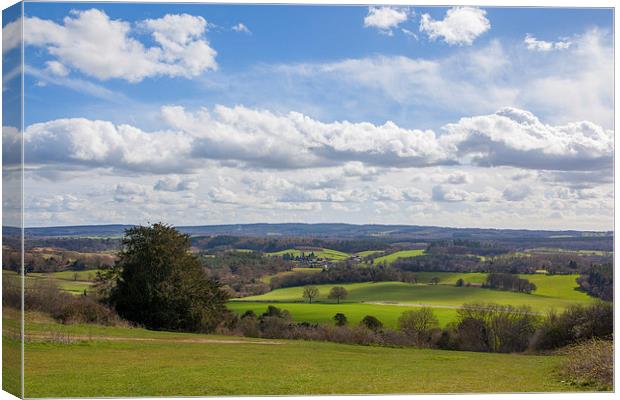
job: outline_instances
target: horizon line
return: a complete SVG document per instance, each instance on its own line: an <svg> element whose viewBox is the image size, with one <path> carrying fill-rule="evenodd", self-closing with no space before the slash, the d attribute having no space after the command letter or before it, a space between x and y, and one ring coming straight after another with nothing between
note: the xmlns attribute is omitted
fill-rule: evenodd
<svg viewBox="0 0 620 400"><path fill-rule="evenodd" d="M428 227L444 229L468 229L491 230L524 231L568 232L566 231L605 233L614 233L613 229L604 230L586 229L582 230L573 228L557 229L518 228L477 227L462 227L431 225L403 224L367 223L323 222L310 223L306 222L254 222L252 223L231 223L209 224L190 225L174 224L167 224L179 228L192 228L252 225L335 225L362 226L379 226L424 227ZM100 224L88 224L66 225L32 226L23 227L24 230L34 229L73 228L100 227L125 226L140 226L140 223L104 223ZM2 225L2 229L6 228L21 229L21 227L9 226Z"/></svg>

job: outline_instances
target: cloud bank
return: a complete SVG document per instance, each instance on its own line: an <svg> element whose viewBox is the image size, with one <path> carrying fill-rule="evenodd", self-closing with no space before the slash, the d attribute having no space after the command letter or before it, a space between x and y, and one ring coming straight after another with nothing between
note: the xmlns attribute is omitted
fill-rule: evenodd
<svg viewBox="0 0 620 400"><path fill-rule="evenodd" d="M159 131L147 132L131 125L115 125L106 121L78 118L57 120L30 125L25 132L25 149L27 158L44 164L65 163L139 171L188 171L209 160L240 168L293 169L346 165L350 174L364 175L363 166L399 168L424 167L439 165L508 166L530 169L565 171L610 169L613 156L613 132L588 121L576 122L558 126L545 124L530 112L513 108L504 108L493 114L463 118L442 127L439 132L401 127L389 121L381 125L364 122L340 121L325 123L296 112L281 114L240 106L234 107L216 106L212 111L205 108L193 112L178 106L166 106L161 109L161 116L167 127ZM451 184L467 183L468 176L456 175L449 178Z"/></svg>

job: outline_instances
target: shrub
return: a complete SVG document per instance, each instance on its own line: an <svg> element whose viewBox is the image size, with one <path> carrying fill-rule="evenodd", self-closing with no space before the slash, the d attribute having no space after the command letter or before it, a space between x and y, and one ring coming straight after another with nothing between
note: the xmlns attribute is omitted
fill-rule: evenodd
<svg viewBox="0 0 620 400"><path fill-rule="evenodd" d="M347 317L342 313L336 313L333 318L335 322L336 326L342 327L340 326L346 326L348 322Z"/></svg>
<svg viewBox="0 0 620 400"><path fill-rule="evenodd" d="M382 322L380 322L377 318L373 316L367 315L361 320L360 324L372 331L375 332L379 331L383 326Z"/></svg>
<svg viewBox="0 0 620 400"><path fill-rule="evenodd" d="M24 291L24 310L41 312L49 315L56 320L64 324L77 323L94 323L104 325L118 325L124 323L113 310L98 302L94 297L84 295L76 296L60 291L54 282L42 279L38 280L28 281ZM3 305L15 308L21 308L21 283L18 277L3 277Z"/></svg>
<svg viewBox="0 0 620 400"><path fill-rule="evenodd" d="M563 350L562 353L566 354L566 360L562 363L560 372L563 377L570 382L582 386L592 386L598 391L602 390L607 391L613 390L613 342L608 340L592 339L580 343L571 345Z"/></svg>
<svg viewBox="0 0 620 400"><path fill-rule="evenodd" d="M464 280L461 278L460 278L456 281L455 285L456 287L460 287L464 286Z"/></svg>
<svg viewBox="0 0 620 400"><path fill-rule="evenodd" d="M547 350L559 348L580 341L592 338L609 338L613 333L613 305L610 303L598 302L588 306L578 305L571 306L562 313L550 312L544 320L531 339L530 346L530 350Z"/></svg>
<svg viewBox="0 0 620 400"><path fill-rule="evenodd" d="M539 323L539 317L531 312L529 307L516 307L507 305L487 304L467 304L457 311L457 332L459 347L464 350L499 352L520 352L525 350Z"/></svg>
<svg viewBox="0 0 620 400"><path fill-rule="evenodd" d="M259 324L258 320L255 315L244 315L239 321L237 325L237 329L243 336L250 337L260 337L260 333Z"/></svg>
<svg viewBox="0 0 620 400"><path fill-rule="evenodd" d="M438 321L431 308L427 307L424 307L417 310L404 311L398 320L399 330L412 339L417 346L430 346L433 342L433 337L439 330L439 326Z"/></svg>

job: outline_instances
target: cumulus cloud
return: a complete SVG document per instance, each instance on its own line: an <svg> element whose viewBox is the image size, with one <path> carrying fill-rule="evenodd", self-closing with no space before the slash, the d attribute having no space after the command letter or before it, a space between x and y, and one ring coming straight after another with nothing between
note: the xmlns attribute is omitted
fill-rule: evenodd
<svg viewBox="0 0 620 400"><path fill-rule="evenodd" d="M143 185L137 183L129 182L123 182L116 185L114 193L114 201L121 203L143 203L147 201L147 187Z"/></svg>
<svg viewBox="0 0 620 400"><path fill-rule="evenodd" d="M475 39L490 29L491 25L489 21L486 17L486 11L480 9L475 7L454 7L448 10L443 20L433 20L429 14L422 14L420 24L420 32L426 33L430 40L441 39L449 45L471 45Z"/></svg>
<svg viewBox="0 0 620 400"><path fill-rule="evenodd" d="M407 9L387 6L382 7L369 7L367 16L364 19L364 26L378 29L381 32L389 35L393 34L392 29L397 27L408 19L409 14Z"/></svg>
<svg viewBox="0 0 620 400"><path fill-rule="evenodd" d="M469 200L470 196L469 192L460 189L448 187L441 185L437 185L432 188L432 200L439 202L461 202Z"/></svg>
<svg viewBox="0 0 620 400"><path fill-rule="evenodd" d="M472 179L470 175L466 173L462 172L457 172L448 175L441 178L443 183L454 184L458 184L456 185L471 183Z"/></svg>
<svg viewBox="0 0 620 400"><path fill-rule="evenodd" d="M50 61L46 62L46 70L53 75L61 77L66 77L69 73L69 71L64 65L57 61Z"/></svg>
<svg viewBox="0 0 620 400"><path fill-rule="evenodd" d="M24 39L26 45L45 48L57 63L78 70L87 75L103 80L115 78L124 79L130 82L139 82L145 78L162 75L172 77L191 77L201 74L204 70L217 70L216 52L204 37L208 24L204 18L187 14L175 15L167 15L158 19L150 19L139 22L133 28L130 23L120 20L113 20L103 11L95 9L80 11L73 11L59 24L53 21L34 17L26 18L24 22ZM143 32L150 34L157 46L147 47L132 35Z"/></svg>
<svg viewBox="0 0 620 400"><path fill-rule="evenodd" d="M243 23L239 23L235 25L234 25L231 29L236 32L242 33L251 34L251 32L249 28L244 24Z"/></svg>
<svg viewBox="0 0 620 400"><path fill-rule="evenodd" d="M390 122L380 125L342 121L325 123L296 112L280 114L238 106L234 107L217 106L211 111L205 108L192 112L177 106L166 106L160 111L168 129L148 133L130 125L115 125L110 122L84 119L62 119L30 125L25 131L25 142L27 158L42 163L64 163L150 172L181 172L191 170L209 160L217 161L228 166L279 169L293 169L342 166L342 176L371 179L377 172L377 167L406 168L440 165L509 166L524 168L561 171L610 169L613 155L613 132L586 121L557 126L544 124L530 112L512 108L504 108L493 114L465 118L444 126L439 134L429 130L407 129ZM455 184L469 183L470 179L466 174L456 173L447 177L444 183ZM339 178L333 177L324 181L316 180L325 188Z"/></svg>
<svg viewBox="0 0 620 400"><path fill-rule="evenodd" d="M567 40L562 40L554 42L539 40L530 34L527 34L524 39L524 43L528 50L538 51L542 52L546 52L554 50L563 50L567 49L571 46L571 42Z"/></svg>
<svg viewBox="0 0 620 400"><path fill-rule="evenodd" d="M176 175L172 175L170 176L166 176L159 180L154 184L153 189L157 191L178 192L183 191L194 190L198 187L198 183L193 179L183 179Z"/></svg>
<svg viewBox="0 0 620 400"><path fill-rule="evenodd" d="M322 166L337 165L347 161L358 161L376 165L395 165L419 166L445 162L446 155L440 147L434 133L428 130L404 129L389 121L380 126L369 123L352 123L347 121L324 123L296 112L280 115L264 110L256 110L238 106L232 108L217 106L212 113L205 109L191 113L180 107L164 107L163 112L164 118L172 128L190 133L196 139L193 148L193 156L221 160L237 160L246 164L268 168L302 168L312 166Z"/></svg>
<svg viewBox="0 0 620 400"><path fill-rule="evenodd" d="M231 204L235 204L239 203L239 196L230 190L225 188L215 187L209 191L208 196L211 201L216 203Z"/></svg>
<svg viewBox="0 0 620 400"><path fill-rule="evenodd" d="M45 164L76 164L96 167L113 168L138 171L161 172L169 172L173 170L182 170L191 167L191 161L187 161L191 152L191 139L186 133L165 131L148 133L130 125L115 125L107 121L73 118L69 119L60 119L28 126L24 135L26 162L34 162Z"/></svg>
<svg viewBox="0 0 620 400"><path fill-rule="evenodd" d="M508 201L521 201L528 197L531 193L531 189L525 185L517 185L515 186L511 186L507 188L503 191L503 198Z"/></svg>
<svg viewBox="0 0 620 400"><path fill-rule="evenodd" d="M449 124L443 127L444 133L439 140L450 153L455 155L464 163L482 166L493 166L504 165L524 168L550 170L593 170L609 168L613 158L613 132L590 122L584 121L555 126L544 124L530 112L513 108L503 108L494 114L460 119L457 123Z"/></svg>

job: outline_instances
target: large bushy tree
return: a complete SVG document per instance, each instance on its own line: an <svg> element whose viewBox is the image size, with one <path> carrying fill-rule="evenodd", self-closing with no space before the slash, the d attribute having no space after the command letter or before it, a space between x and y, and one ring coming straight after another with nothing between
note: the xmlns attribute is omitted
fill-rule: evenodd
<svg viewBox="0 0 620 400"><path fill-rule="evenodd" d="M109 300L122 317L151 329L177 330L203 332L211 331L221 320L226 311L225 304L228 295L221 289L220 284L206 275L197 257L190 253L190 235L182 234L173 227L158 223L150 226L138 226L128 229L125 233L118 259L113 269L116 283L109 293Z"/></svg>

